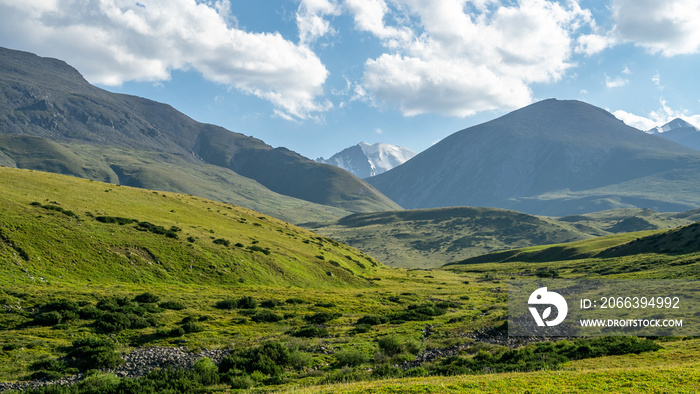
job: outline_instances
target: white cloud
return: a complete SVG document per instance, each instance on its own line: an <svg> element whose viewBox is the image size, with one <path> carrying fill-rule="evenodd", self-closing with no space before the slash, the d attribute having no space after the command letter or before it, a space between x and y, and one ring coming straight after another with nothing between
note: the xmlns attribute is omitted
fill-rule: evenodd
<svg viewBox="0 0 700 394"><path fill-rule="evenodd" d="M677 110L670 107L664 99L660 99L660 108L651 112L646 116L641 116L621 110L613 112L614 115L628 125L646 131L658 126L662 126L674 119L679 118L684 120L700 129L700 114L692 115L686 110Z"/></svg>
<svg viewBox="0 0 700 394"><path fill-rule="evenodd" d="M667 57L684 54L693 54L700 53L700 26L697 22L700 18L700 3L696 0L612 0L610 8L612 14L613 28L606 32L597 31L591 34L582 35L577 38L576 52L589 56L600 52L610 47L625 43L630 43L643 48L654 54L658 53Z"/></svg>
<svg viewBox="0 0 700 394"><path fill-rule="evenodd" d="M90 82L108 85L119 85L126 81L168 81L172 70L197 70L208 80L228 85L271 102L277 107L277 111L291 118L301 119L312 118L316 113L328 110L332 105L326 100L320 98L328 72L318 57L305 45L297 45L285 39L278 33L250 33L236 28L229 0L198 2L194 0L141 0L137 3L130 0L76 0L28 1L0 0L0 43L8 42L41 55L61 58L80 70ZM310 30L309 34L316 34L318 30Z"/></svg>
<svg viewBox="0 0 700 394"><path fill-rule="evenodd" d="M407 116L425 113L438 113L457 116L467 116L480 111L524 106L532 101L530 83L547 83L559 80L572 65L570 61L573 41L572 32L581 26L592 23L590 13L571 1L565 7L556 2L541 0L522 0L512 6L498 5L491 1L483 1L469 8L464 0L438 0L429 2L417 0L395 0L390 3L380 0L347 0L345 4L353 13L357 28L371 33L381 40L387 52L366 62L362 86L366 91L386 103L397 106Z"/></svg>
<svg viewBox="0 0 700 394"><path fill-rule="evenodd" d="M329 0L301 0L299 8L296 14L296 19L301 43L308 44L327 34L334 34L335 30L330 26L330 22L323 17L330 15L338 15L340 11L339 7L336 3Z"/></svg>
<svg viewBox="0 0 700 394"><path fill-rule="evenodd" d="M652 129L653 127L657 126L657 122L651 119L641 116L630 113L623 110L618 110L613 112L613 115L622 121L629 126L645 131Z"/></svg>
<svg viewBox="0 0 700 394"><path fill-rule="evenodd" d="M611 38L603 35L593 34L589 34L587 35L582 35L577 38L577 42L578 44L575 50L577 54L578 53L582 53L588 56L601 52L606 49L614 45L615 41Z"/></svg>
<svg viewBox="0 0 700 394"><path fill-rule="evenodd" d="M700 3L696 0L613 0L612 5L613 15L616 25L611 33L614 38L623 42L632 42L636 45L643 47L653 53L660 53L665 56L696 53L700 52L700 24L697 23L700 18Z"/></svg>
<svg viewBox="0 0 700 394"><path fill-rule="evenodd" d="M623 87L629 83L629 80L621 77L610 78L608 75L605 75L605 83L606 87L611 88Z"/></svg>

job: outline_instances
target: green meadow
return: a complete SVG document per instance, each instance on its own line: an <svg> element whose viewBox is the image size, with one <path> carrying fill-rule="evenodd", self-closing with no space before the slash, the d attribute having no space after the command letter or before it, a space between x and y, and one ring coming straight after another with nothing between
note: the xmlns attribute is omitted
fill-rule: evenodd
<svg viewBox="0 0 700 394"><path fill-rule="evenodd" d="M269 392L695 392L699 389L699 339L687 338L570 339L546 344L508 342L504 331L508 281L515 277L699 278L700 254L691 242L695 226L610 236L564 244L526 248L460 261L441 269L393 268L345 244L251 210L187 195L138 189L34 171L0 168L0 382L22 382L40 379L54 380L82 372L85 377L74 386L40 389L35 392L227 392L238 390ZM145 347L182 347L191 352L207 349L226 349L229 353L218 365L203 360L190 370L158 369L139 379L117 378L110 370L119 369L122 356ZM595 350L583 358L577 350L583 346Z"/></svg>

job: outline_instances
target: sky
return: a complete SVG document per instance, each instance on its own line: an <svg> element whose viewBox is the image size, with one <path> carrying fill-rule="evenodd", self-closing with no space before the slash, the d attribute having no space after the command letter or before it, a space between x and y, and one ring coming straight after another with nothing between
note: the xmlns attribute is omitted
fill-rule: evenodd
<svg viewBox="0 0 700 394"><path fill-rule="evenodd" d="M700 2L696 0L265 0L49 0L33 1L0 0L0 46L61 59L76 68L89 82L109 91L136 95L166 103L198 121L215 124L260 139L273 146L284 146L310 158L327 157L359 142L396 144L420 152L454 132L492 119L542 99L552 98L581 100L606 109L631 126L647 130L678 117L700 127Z"/></svg>

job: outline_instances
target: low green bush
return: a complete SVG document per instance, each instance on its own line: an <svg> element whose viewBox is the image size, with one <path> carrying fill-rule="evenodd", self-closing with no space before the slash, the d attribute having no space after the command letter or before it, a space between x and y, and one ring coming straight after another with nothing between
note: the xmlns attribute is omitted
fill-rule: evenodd
<svg viewBox="0 0 700 394"><path fill-rule="evenodd" d="M259 323L266 322L276 322L284 319L283 318L283 317L276 314L270 311L265 310L257 313L251 316L251 320L252 320Z"/></svg>
<svg viewBox="0 0 700 394"><path fill-rule="evenodd" d="M295 337L310 338L326 337L330 334L327 329L321 327L309 326L304 326L297 330L291 332L290 335Z"/></svg>
<svg viewBox="0 0 700 394"><path fill-rule="evenodd" d="M323 312L319 312L312 315L308 315L303 318L310 324L323 324L327 322L338 318L342 316L342 314L338 313Z"/></svg>
<svg viewBox="0 0 700 394"><path fill-rule="evenodd" d="M347 349L344 349L335 353L334 357L336 361L335 364L340 367L347 366L353 367L361 365L368 362L370 358L366 353L359 349L351 348Z"/></svg>

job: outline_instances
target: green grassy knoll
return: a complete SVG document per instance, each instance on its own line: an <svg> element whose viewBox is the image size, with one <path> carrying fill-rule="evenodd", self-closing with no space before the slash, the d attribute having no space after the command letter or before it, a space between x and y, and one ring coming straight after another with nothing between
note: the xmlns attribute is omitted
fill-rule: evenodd
<svg viewBox="0 0 700 394"><path fill-rule="evenodd" d="M572 241L589 238L593 236L579 230L567 223L560 223L549 218L542 218L504 209L486 208L458 207L385 212L352 215L329 223L316 223L304 224L319 233L342 241L374 256L386 264L401 267L422 268L437 267L449 262L504 249Z"/></svg>
<svg viewBox="0 0 700 394"><path fill-rule="evenodd" d="M681 278L688 279L697 278L700 274L700 266L697 262L700 255L700 243L697 236L700 226L697 223L670 230L655 230L620 234L564 244L541 246L499 252L480 256L448 264L444 267L456 272L505 273L515 275L520 273L533 274L543 277L554 277L558 276L584 278L601 276L627 278Z"/></svg>
<svg viewBox="0 0 700 394"><path fill-rule="evenodd" d="M672 212L659 213L650 209L628 208L621 208L585 214L550 218L562 224L566 223L579 231L593 235L607 235L620 233L659 229L669 229L689 224L697 220L695 211L689 211L680 213Z"/></svg>
<svg viewBox="0 0 700 394"><path fill-rule="evenodd" d="M628 232L674 228L692 223L695 216L694 211L679 213L660 213L647 209L618 209L565 217L540 217L503 209L489 208L456 207L452 208L442 208L355 214L330 222L303 224L319 233L344 242L376 257L387 265L414 268L437 267L450 262L458 261L499 251L569 242ZM510 256L512 252L504 252L502 256ZM554 259L568 258L565 254ZM601 241L603 246L610 241Z"/></svg>
<svg viewBox="0 0 700 394"><path fill-rule="evenodd" d="M369 275L378 269L378 263L353 249L268 216L249 210L192 196L123 187L53 174L5 168L0 168L1 196L0 255L5 263L2 267L2 284L21 283L39 284L80 283L106 284L115 282L150 284L230 284L285 285L309 287L331 287L368 284L360 276ZM131 222L121 224L100 218L126 218ZM142 222L171 231L160 234Z"/></svg>

